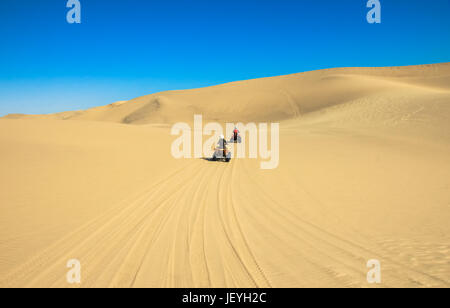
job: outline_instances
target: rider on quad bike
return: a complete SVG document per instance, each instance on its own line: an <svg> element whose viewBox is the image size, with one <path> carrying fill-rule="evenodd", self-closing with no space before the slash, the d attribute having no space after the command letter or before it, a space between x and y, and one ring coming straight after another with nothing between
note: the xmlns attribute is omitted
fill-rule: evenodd
<svg viewBox="0 0 450 308"><path fill-rule="evenodd" d="M230 140L230 143L241 143L242 141L241 137L240 132L237 127L235 127L233 133L233 135Z"/></svg>
<svg viewBox="0 0 450 308"><path fill-rule="evenodd" d="M222 160L228 162L231 160L231 153L228 148L227 146L227 142L224 136L222 134L215 149L215 151L212 160L216 161L217 160Z"/></svg>

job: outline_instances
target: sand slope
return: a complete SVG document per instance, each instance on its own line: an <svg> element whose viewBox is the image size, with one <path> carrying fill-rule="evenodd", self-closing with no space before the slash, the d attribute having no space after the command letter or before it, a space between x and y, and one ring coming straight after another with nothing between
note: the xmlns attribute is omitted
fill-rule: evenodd
<svg viewBox="0 0 450 308"><path fill-rule="evenodd" d="M10 115L6 118L38 118L106 121L129 124L171 123L182 121L192 121L192 115L196 113L202 114L205 119L224 121L276 121L289 119L328 107L341 104L370 95L399 90L407 91L417 89L435 93L447 93L450 89L450 63L436 65L386 68L342 68L308 72L299 74L237 82L206 88L190 90L165 92L144 96L125 102L119 102L102 107L81 111L67 112L42 116Z"/></svg>
<svg viewBox="0 0 450 308"><path fill-rule="evenodd" d="M68 287L66 261L78 258L82 265L82 287L352 287L368 287L366 261L379 258L382 265L382 287L450 287L450 111L450 64L419 67L334 69L287 76L240 82L204 89L161 93L90 110L43 116L10 116L0 121L0 286ZM174 160L170 154L169 122L192 121L192 113L200 113L209 119L243 121L281 121L280 167L270 171L259 170L259 161L250 159L233 160L229 165L200 159Z"/></svg>

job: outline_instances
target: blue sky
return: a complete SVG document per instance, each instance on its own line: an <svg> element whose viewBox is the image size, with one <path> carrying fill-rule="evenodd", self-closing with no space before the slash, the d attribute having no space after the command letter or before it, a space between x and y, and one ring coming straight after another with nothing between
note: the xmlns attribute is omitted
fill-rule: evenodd
<svg viewBox="0 0 450 308"><path fill-rule="evenodd" d="M0 115L11 113L46 113L87 108L161 91L201 87L232 81L293 73L324 68L348 66L387 66L450 62L450 0L421 1L415 0L382 0L382 24L370 25L366 20L366 0L157 0L80 0L82 7L82 24L68 24L66 20L66 0L0 0Z"/></svg>

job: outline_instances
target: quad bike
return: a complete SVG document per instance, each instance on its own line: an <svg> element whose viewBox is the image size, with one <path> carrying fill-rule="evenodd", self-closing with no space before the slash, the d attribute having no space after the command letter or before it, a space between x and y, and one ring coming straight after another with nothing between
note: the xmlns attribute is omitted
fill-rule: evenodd
<svg viewBox="0 0 450 308"><path fill-rule="evenodd" d="M212 161L217 161L230 162L231 160L231 152L226 148L224 148L216 147L212 159Z"/></svg>
<svg viewBox="0 0 450 308"><path fill-rule="evenodd" d="M242 139L240 133L238 131L235 131L234 133L233 131L233 135L230 140L230 143L241 143L242 141Z"/></svg>

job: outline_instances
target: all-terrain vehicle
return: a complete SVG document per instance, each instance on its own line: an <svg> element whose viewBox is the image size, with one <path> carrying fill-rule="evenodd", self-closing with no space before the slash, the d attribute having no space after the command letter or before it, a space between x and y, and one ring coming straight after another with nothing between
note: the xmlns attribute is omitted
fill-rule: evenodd
<svg viewBox="0 0 450 308"><path fill-rule="evenodd" d="M227 146L227 142L222 134L219 141L217 145L214 149L214 155L213 153L212 161L219 161L230 162L231 160L231 153L228 148Z"/></svg>
<svg viewBox="0 0 450 308"><path fill-rule="evenodd" d="M239 130L236 128L233 132L233 134L230 140L230 143L241 143L242 141L242 140Z"/></svg>
<svg viewBox="0 0 450 308"><path fill-rule="evenodd" d="M216 147L212 159L212 161L217 161L230 162L231 160L231 152L226 148Z"/></svg>

